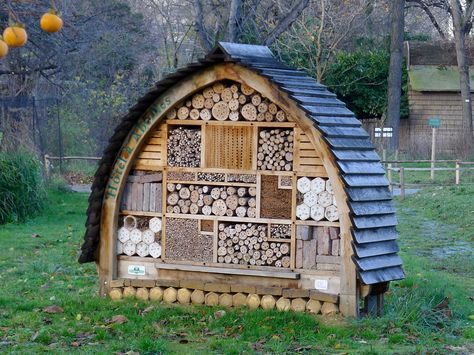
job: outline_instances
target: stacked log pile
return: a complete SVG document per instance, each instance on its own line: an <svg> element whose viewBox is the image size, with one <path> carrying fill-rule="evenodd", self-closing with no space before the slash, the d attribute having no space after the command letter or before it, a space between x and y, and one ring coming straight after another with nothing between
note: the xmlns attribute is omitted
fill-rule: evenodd
<svg viewBox="0 0 474 355"><path fill-rule="evenodd" d="M184 101L175 109L170 110L167 115L167 119L192 120L202 120L206 121L213 120L223 121L227 120L234 121L262 121L270 122L277 121L282 122L287 121L287 114L276 105L247 85L236 83L218 82L195 94L189 99Z"/></svg>
<svg viewBox="0 0 474 355"><path fill-rule="evenodd" d="M242 223L233 224L219 223L218 230L218 246L217 253L219 263L263 266L290 267L290 243L270 242L267 236L267 226L262 224Z"/></svg>
<svg viewBox="0 0 474 355"><path fill-rule="evenodd" d="M247 307L251 309L263 308L284 311L306 312L314 314L328 315L338 313L339 296L314 290L291 288L256 286L248 284L207 283L199 280L174 280L161 279L157 280L128 280L119 285L115 284L108 296L113 300L118 300L124 298L136 298L144 301L186 304L227 307Z"/></svg>
<svg viewBox="0 0 474 355"><path fill-rule="evenodd" d="M125 217L124 216L123 225L118 231L116 250L117 255L121 255L124 254L130 256L137 255L141 257L145 257L150 256L154 258L159 258L161 255L161 246L159 242L161 229L161 219L156 217L150 219L145 222L139 220L135 217L130 215Z"/></svg>
<svg viewBox="0 0 474 355"><path fill-rule="evenodd" d="M294 133L292 129L262 129L259 133L257 160L257 165L259 170L291 171L293 166L294 138Z"/></svg>
<svg viewBox="0 0 474 355"><path fill-rule="evenodd" d="M180 167L199 167L201 162L201 133L200 129L194 128L188 128L178 127L169 130L167 143L168 155L167 157L168 161L168 165Z"/></svg>
<svg viewBox="0 0 474 355"><path fill-rule="evenodd" d="M325 219L332 222L337 221L339 218L337 206L331 181L330 180L317 177L311 180L305 176L297 180L298 200L298 204L296 208L296 216L301 220L307 220L311 218L316 221L320 221Z"/></svg>
<svg viewBox="0 0 474 355"><path fill-rule="evenodd" d="M234 216L256 218L256 197L257 191L255 187L243 187L200 185L191 185L175 183L167 183L167 205L166 209L167 213L186 214L196 214L222 216Z"/></svg>
<svg viewBox="0 0 474 355"><path fill-rule="evenodd" d="M295 267L307 269L332 270L339 270L340 266L340 251L341 247L340 238L340 230L336 227L330 227L310 226L298 225L296 231L296 254Z"/></svg>

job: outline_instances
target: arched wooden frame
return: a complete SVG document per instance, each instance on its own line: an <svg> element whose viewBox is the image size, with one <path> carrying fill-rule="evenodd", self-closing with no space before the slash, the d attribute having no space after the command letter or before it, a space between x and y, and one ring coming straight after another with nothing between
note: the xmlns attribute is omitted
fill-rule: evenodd
<svg viewBox="0 0 474 355"><path fill-rule="evenodd" d="M234 63L223 63L211 67L189 76L178 82L162 94L151 107L159 107L160 112L151 117L148 110L143 117L148 117L148 126L142 125L138 122L125 141L123 148L129 143L134 147L128 150L129 155L126 161L116 161L115 168L120 167L120 174L111 175L109 183L113 183L116 188L115 193L104 197L102 209L100 235L100 252L98 265L100 284L100 294L105 297L108 293L110 282L116 275L116 259L115 252L120 201L127 177L137 157L152 131L166 119L166 112L183 99L203 88L215 82L227 79L246 84L250 86L286 111L294 120L298 127L304 131L313 145L319 153L325 169L334 186L334 192L340 215L341 249L340 290L340 310L342 314L350 316L357 316L357 292L355 266L351 258L352 253L351 242L351 222L343 184L333 155L330 149L324 141L321 134L315 126L313 121L307 117L304 111L298 107L297 103L268 79L251 70Z"/></svg>

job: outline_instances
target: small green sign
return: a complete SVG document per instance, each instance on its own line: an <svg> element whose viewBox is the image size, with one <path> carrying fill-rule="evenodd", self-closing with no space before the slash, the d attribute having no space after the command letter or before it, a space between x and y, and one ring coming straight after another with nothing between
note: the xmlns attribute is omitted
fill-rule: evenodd
<svg viewBox="0 0 474 355"><path fill-rule="evenodd" d="M433 128L437 128L440 127L441 123L441 120L442 119L433 117L428 119L428 125Z"/></svg>

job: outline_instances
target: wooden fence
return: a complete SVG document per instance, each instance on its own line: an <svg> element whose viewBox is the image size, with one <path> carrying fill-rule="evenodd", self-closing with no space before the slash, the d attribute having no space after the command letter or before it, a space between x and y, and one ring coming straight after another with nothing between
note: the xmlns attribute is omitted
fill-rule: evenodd
<svg viewBox="0 0 474 355"><path fill-rule="evenodd" d="M44 158L44 165L45 175L46 179L49 179L52 165L52 161L59 161L60 165L63 161L74 160L79 160L94 161L98 161L102 158L101 157L97 157L77 156L68 156L60 157L54 156L44 155L43 160Z"/></svg>
<svg viewBox="0 0 474 355"><path fill-rule="evenodd" d="M382 161L387 171L387 177L389 181L391 191L394 186L400 188L400 198L403 200L406 194L406 187L411 186L416 187L424 184L408 183L406 181L406 172L411 171L430 171L430 180L434 181L436 171L450 171L454 173L454 178L453 180L455 185L459 185L461 182L461 171L470 171L474 170L474 167L469 167L470 165L474 166L474 162L466 162L459 160L404 160L386 161ZM409 164L412 163L430 163L430 167L409 167L399 166L399 164ZM437 167L435 166L440 163L453 163L455 167ZM393 181L393 172L399 172L399 181Z"/></svg>

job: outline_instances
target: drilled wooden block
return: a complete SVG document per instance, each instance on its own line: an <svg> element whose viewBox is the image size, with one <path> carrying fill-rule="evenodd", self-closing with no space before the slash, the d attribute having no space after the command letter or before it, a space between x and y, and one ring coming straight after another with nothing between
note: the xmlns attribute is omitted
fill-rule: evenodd
<svg viewBox="0 0 474 355"><path fill-rule="evenodd" d="M336 256L340 255L340 239L334 239L336 240L332 240L331 250L331 254L334 256Z"/></svg>
<svg viewBox="0 0 474 355"><path fill-rule="evenodd" d="M297 225L296 230L296 238L299 240L306 240L304 241L311 239L312 235L312 227L310 226L301 225Z"/></svg>
<svg viewBox="0 0 474 355"><path fill-rule="evenodd" d="M316 264L317 243L316 239L311 239L313 240L305 241L303 243L303 268L306 269L311 269L315 268Z"/></svg>
<svg viewBox="0 0 474 355"><path fill-rule="evenodd" d="M317 237L317 254L320 255L329 255L330 251L330 238L329 233L325 233L323 234L318 234Z"/></svg>
<svg viewBox="0 0 474 355"><path fill-rule="evenodd" d="M296 240L296 249L295 266L297 269L303 267L303 248L304 242L301 240Z"/></svg>
<svg viewBox="0 0 474 355"><path fill-rule="evenodd" d="M340 269L340 264L334 264L318 263L316 268L319 270L332 271L339 271Z"/></svg>

